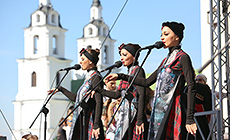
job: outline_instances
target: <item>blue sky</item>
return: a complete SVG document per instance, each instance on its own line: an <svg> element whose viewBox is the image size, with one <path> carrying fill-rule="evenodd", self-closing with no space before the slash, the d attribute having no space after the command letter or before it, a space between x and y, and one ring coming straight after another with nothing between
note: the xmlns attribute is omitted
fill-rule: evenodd
<svg viewBox="0 0 230 140"><path fill-rule="evenodd" d="M201 59L200 18L200 1L196 0L192 1L178 0L142 0L144 1L129 0L125 8L110 34L111 37L116 40L115 45L115 61L119 60L119 56L117 50L118 46L123 43L136 43L141 45L142 47L153 44L160 39L162 21L177 21L185 24L184 38L182 42L182 47L191 57L195 69L201 68ZM1 29L0 34L0 71L1 75L0 84L0 96L1 94L0 108L9 122L11 127L13 128L13 123L14 107L12 103L17 93L18 87L18 71L16 59L24 58L24 28L28 27L30 23L30 15L38 8L39 0L8 0L6 1L1 1L0 16L1 21L0 24ZM57 0L51 0L54 9L60 14L62 27L68 30L66 33L65 44L65 57L69 59L73 60L72 66L77 62L77 44L76 39L81 38L83 34L83 27L89 23L90 15L90 7L93 0L67 0L63 1ZM103 8L102 15L105 23L110 27L111 27L126 0L100 0ZM161 61L167 54L167 50L159 49L161 50L153 50L144 65L144 68L147 74L154 71ZM0 114L0 135L7 135L9 140L11 138L11 134L2 116ZM144 50L141 54L140 62L141 62L146 53ZM125 68L122 72L126 72Z"/></svg>

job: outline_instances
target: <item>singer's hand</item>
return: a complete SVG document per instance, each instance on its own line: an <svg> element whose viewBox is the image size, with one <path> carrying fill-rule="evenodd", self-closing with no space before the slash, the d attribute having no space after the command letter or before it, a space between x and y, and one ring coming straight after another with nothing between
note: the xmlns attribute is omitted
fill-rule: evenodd
<svg viewBox="0 0 230 140"><path fill-rule="evenodd" d="M92 91L90 97L93 98L95 94L95 91ZM90 92L87 92L86 95L90 94Z"/></svg>
<svg viewBox="0 0 230 140"><path fill-rule="evenodd" d="M105 82L106 84L110 81L116 80L118 78L118 74L117 74L113 73L115 74L110 74L105 78Z"/></svg>
<svg viewBox="0 0 230 140"><path fill-rule="evenodd" d="M98 139L100 134L100 128L96 128L98 129L93 129L92 134L92 138Z"/></svg>
<svg viewBox="0 0 230 140"><path fill-rule="evenodd" d="M52 92L53 94L54 94L60 90L56 89L56 91L55 88L51 89L47 91L48 93L49 96ZM55 91L56 92L53 93L54 89Z"/></svg>
<svg viewBox="0 0 230 140"><path fill-rule="evenodd" d="M91 94L91 98L93 98L95 94L95 91L92 91Z"/></svg>
<svg viewBox="0 0 230 140"><path fill-rule="evenodd" d="M190 124L186 124L186 128L188 132L189 133L190 133L195 136L197 128L196 123L191 124L189 125Z"/></svg>
<svg viewBox="0 0 230 140"><path fill-rule="evenodd" d="M139 135L144 132L144 124L143 122L140 126L136 125L136 134Z"/></svg>

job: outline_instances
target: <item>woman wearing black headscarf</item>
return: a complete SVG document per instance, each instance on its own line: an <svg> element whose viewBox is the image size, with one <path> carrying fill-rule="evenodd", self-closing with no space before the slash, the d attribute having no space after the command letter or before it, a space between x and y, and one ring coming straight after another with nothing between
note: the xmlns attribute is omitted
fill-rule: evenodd
<svg viewBox="0 0 230 140"><path fill-rule="evenodd" d="M156 85L151 115L151 119L149 127L149 132L148 139L154 140L155 139L159 140L166 139L186 139L187 133L195 134L197 129L196 125L193 119L194 111L194 96L196 91L195 88L195 76L191 61L189 55L182 50L180 44L183 38L183 31L185 28L182 23L172 22L163 22L161 31L162 29L161 39L164 44L164 49L168 48L169 50L168 56L163 60L157 70L150 75L147 79L141 78L135 78L134 84L140 85L146 87L150 86L156 82ZM106 79L106 81L117 79L127 80L133 77L123 74L110 74ZM187 82L188 88L188 98L183 94L183 90L185 85L185 82Z"/></svg>
<svg viewBox="0 0 230 140"><path fill-rule="evenodd" d="M101 119L103 101L102 99L102 95L98 93L99 89L103 88L103 84L101 82L95 89L96 92L93 98L88 97L84 100L85 102L84 106L79 107L74 111L73 116L71 128L70 132L69 137L70 140L77 140L81 139L86 140L90 140L93 138L104 140L104 136L103 127ZM59 91L61 92L72 101L76 102L75 103L75 106L79 104L90 89L94 87L99 83L102 78L102 77L98 71L96 66L99 59L98 54L99 56L100 50L98 49L84 49L84 48L80 51L81 59L80 63L82 67L82 70L86 70L87 72L85 76L84 82L80 88L78 90L77 94L70 91L61 86L54 92L55 93ZM49 94L53 93L53 89L48 91Z"/></svg>
<svg viewBox="0 0 230 140"><path fill-rule="evenodd" d="M127 130L131 129L131 139L139 139L137 140L145 139L147 133L143 133L146 126L147 128L147 122L146 117L144 113L145 103L144 104L145 92L145 88L140 86L132 85L131 89L129 93L134 97L131 101L131 123L129 127L129 119L128 115L129 109L129 101L125 98L120 107L119 110L116 115L114 124L110 124L115 126L115 129L113 130L108 129L107 132L113 131L115 135L114 136L114 140L127 140L129 137L129 131ZM138 62L139 52L135 58L137 51L141 48L138 44L134 44L130 43L128 44L123 44L118 48L119 50L120 58L124 66L128 67L128 75L132 76L136 74L139 68ZM117 90L116 92L103 89L99 92L104 95L114 99L117 99L121 97L125 96L126 89L129 87L129 82L121 80ZM139 73L138 73L137 77L140 77L145 78L145 73L143 68L141 68Z"/></svg>

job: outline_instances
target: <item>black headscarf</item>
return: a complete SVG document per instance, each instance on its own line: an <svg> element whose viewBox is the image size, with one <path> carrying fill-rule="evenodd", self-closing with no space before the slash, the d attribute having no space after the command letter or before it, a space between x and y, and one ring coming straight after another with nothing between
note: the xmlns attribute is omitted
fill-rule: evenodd
<svg viewBox="0 0 230 140"><path fill-rule="evenodd" d="M183 31L185 28L185 27L182 23L172 22L165 22L163 23L162 24L162 28L165 26L169 27L179 38L180 40L180 43L183 38Z"/></svg>

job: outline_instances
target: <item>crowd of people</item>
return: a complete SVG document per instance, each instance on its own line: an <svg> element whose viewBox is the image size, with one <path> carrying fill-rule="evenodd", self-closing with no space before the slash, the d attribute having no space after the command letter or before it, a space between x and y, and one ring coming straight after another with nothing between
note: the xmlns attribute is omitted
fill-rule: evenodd
<svg viewBox="0 0 230 140"><path fill-rule="evenodd" d="M58 134L58 140L64 140L68 139L73 140L77 139L84 140L97 139L102 140L106 139L115 140L129 140L133 139L144 140L166 140L175 139L179 140L190 139L201 139L200 132L197 131L197 125L194 120L194 113L197 112L211 110L211 104L209 104L211 97L210 88L206 85L207 79L203 74L195 76L195 72L189 55L182 49L181 44L184 34L185 27L182 23L174 22L163 22L161 30L161 39L164 49L168 49L168 54L162 61L159 66L150 76L146 78L144 69L138 65L138 59L141 47L137 44L128 43L120 45L119 50L120 59L122 63L127 69L127 74L121 73L113 73L109 75L103 80L101 75L97 68L97 63L99 59L100 50L96 49L83 49L80 51L81 59L80 63L83 70L87 70L84 82L76 94L61 86L53 93L54 89L49 90L47 94L61 92L77 105L87 94L91 94L84 101L62 125L59 129ZM206 138L209 132L208 125L210 119L209 115L204 117L199 117L199 121L204 121L207 123L201 128L208 131L204 134ZM155 83L155 89L153 90L149 87ZM119 84L116 87L116 80L120 80ZM88 91L96 86L96 88L91 92ZM131 80L133 80L133 84L129 85ZM73 105L70 110L74 108Z"/></svg>

